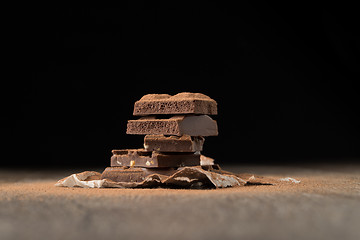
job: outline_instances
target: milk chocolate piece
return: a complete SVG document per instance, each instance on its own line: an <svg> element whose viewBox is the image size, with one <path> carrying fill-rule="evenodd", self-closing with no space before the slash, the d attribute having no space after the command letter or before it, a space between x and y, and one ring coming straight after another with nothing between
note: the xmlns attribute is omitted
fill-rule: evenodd
<svg viewBox="0 0 360 240"><path fill-rule="evenodd" d="M179 136L183 135L198 136L218 136L217 122L209 117L208 115L178 115L180 116L175 116L168 119L156 119L153 117L143 117L137 120L129 120L127 126L127 134L154 135L175 135Z"/></svg>
<svg viewBox="0 0 360 240"><path fill-rule="evenodd" d="M120 150L112 150L113 155L111 158L111 167L119 166L124 167L122 166L153 168L161 168L189 166L193 166L200 165L200 154L188 153L169 153L151 152L144 149L124 149Z"/></svg>
<svg viewBox="0 0 360 240"><path fill-rule="evenodd" d="M193 152L202 151L204 141L204 137L198 136L192 137L188 135L178 136L151 135L146 135L144 139L144 146L145 150L149 151L170 152Z"/></svg>
<svg viewBox="0 0 360 240"><path fill-rule="evenodd" d="M107 179L111 180L115 182L142 182L145 178L146 177L153 174L157 174L167 176L174 174L177 170L174 168L149 169L143 168L138 168L116 167L107 167L104 171L101 176L101 179Z"/></svg>
<svg viewBox="0 0 360 240"><path fill-rule="evenodd" d="M203 155L201 155L200 158L200 164L201 166L210 165L214 165L214 159Z"/></svg>
<svg viewBox="0 0 360 240"><path fill-rule="evenodd" d="M183 92L177 94L173 96L166 94L148 94L144 96L134 104L134 108L133 115L137 116L141 116L159 114L200 114L217 115L217 105L216 101L205 95L200 93L193 93Z"/></svg>

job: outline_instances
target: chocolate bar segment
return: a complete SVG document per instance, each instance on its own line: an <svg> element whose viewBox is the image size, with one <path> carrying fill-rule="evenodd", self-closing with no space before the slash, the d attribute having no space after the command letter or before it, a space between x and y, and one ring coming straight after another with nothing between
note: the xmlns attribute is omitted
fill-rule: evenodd
<svg viewBox="0 0 360 240"><path fill-rule="evenodd" d="M193 152L202 151L204 141L204 137L198 136L192 137L188 135L176 136L153 135L146 135L144 139L144 146L145 150L149 151L170 152Z"/></svg>
<svg viewBox="0 0 360 240"><path fill-rule="evenodd" d="M186 166L193 166L200 165L200 154L188 153L162 153L153 151L153 152L146 151L145 149L125 149L121 150L112 150L113 155L111 158L111 167L134 167L157 168L179 167Z"/></svg>
<svg viewBox="0 0 360 240"><path fill-rule="evenodd" d="M169 176L173 174L177 171L175 168L166 168L156 169L138 168L116 167L107 167L104 171L101 176L101 179L107 179L111 180L115 182L141 182L148 176L154 174Z"/></svg>
<svg viewBox="0 0 360 240"><path fill-rule="evenodd" d="M166 94L148 94L144 96L134 104L134 108L133 115L138 116L154 115L163 114L198 114L217 115L217 105L216 101L205 95L200 93L196 93L182 92L184 93L179 93L173 96Z"/></svg>
<svg viewBox="0 0 360 240"><path fill-rule="evenodd" d="M129 120L127 126L127 134L154 135L175 135L179 136L183 135L198 136L217 136L218 134L217 124L215 120L211 119L208 115L178 115L180 116L175 116L168 119L156 119L152 117L144 117L137 120Z"/></svg>

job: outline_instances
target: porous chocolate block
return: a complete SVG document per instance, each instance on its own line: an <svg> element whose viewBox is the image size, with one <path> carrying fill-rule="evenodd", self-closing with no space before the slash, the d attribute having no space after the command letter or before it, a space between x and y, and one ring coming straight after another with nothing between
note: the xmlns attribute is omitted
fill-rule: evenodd
<svg viewBox="0 0 360 240"><path fill-rule="evenodd" d="M165 114L198 114L217 115L217 105L216 101L205 95L200 93L194 93L182 92L184 93L179 93L173 96L166 94L148 94L144 96L134 104L134 108L133 115L138 116L152 115Z"/></svg>
<svg viewBox="0 0 360 240"><path fill-rule="evenodd" d="M188 166L193 166L200 165L200 154L188 153L164 153L147 151L144 149L123 149L121 150L112 150L113 155L111 158L111 166L113 167L117 166L132 167L159 168L177 167Z"/></svg>
<svg viewBox="0 0 360 240"><path fill-rule="evenodd" d="M204 140L204 138L200 136L196 136L192 137L188 135L176 136L153 135L146 135L144 139L144 146L145 150L149 151L170 152L195 152L202 151Z"/></svg>
<svg viewBox="0 0 360 240"><path fill-rule="evenodd" d="M178 115L180 116L175 116L168 119L157 119L153 116L149 117L143 117L137 120L129 120L127 126L127 134L154 135L175 135L179 136L183 135L198 136L217 136L218 134L217 122L209 117L208 115Z"/></svg>
<svg viewBox="0 0 360 240"><path fill-rule="evenodd" d="M101 176L101 179L107 179L111 180L115 182L140 182L144 180L147 176L154 174L158 174L162 175L169 176L173 174L177 171L175 168L150 169L144 168L137 168L117 167L107 167L104 171Z"/></svg>

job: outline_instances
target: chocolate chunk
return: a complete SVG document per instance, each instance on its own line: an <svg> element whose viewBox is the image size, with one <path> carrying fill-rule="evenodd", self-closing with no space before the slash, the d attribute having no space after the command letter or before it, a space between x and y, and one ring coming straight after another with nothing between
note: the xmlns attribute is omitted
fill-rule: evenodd
<svg viewBox="0 0 360 240"><path fill-rule="evenodd" d="M115 182L142 182L145 178L146 177L153 174L157 174L167 176L174 174L177 170L174 168L149 169L145 168L138 168L116 167L107 167L104 171L101 176L101 179L107 179L111 180Z"/></svg>
<svg viewBox="0 0 360 240"><path fill-rule="evenodd" d="M201 155L200 158L200 164L201 166L206 165L214 165L214 159L203 155Z"/></svg>
<svg viewBox="0 0 360 240"><path fill-rule="evenodd" d="M202 151L203 144L204 142L204 138L200 136L198 137L192 137L188 135L178 136L151 135L146 135L144 139L144 146L145 150L149 151L170 152L193 152Z"/></svg>
<svg viewBox="0 0 360 240"><path fill-rule="evenodd" d="M159 114L200 114L217 115L217 105L216 101L205 95L200 93L194 93L182 92L184 93L179 93L173 96L166 94L148 94L142 97L139 101L135 102L134 107L133 115L137 116L141 116Z"/></svg>
<svg viewBox="0 0 360 240"><path fill-rule="evenodd" d="M153 168L174 167L189 166L193 166L200 165L200 154L188 153L165 153L145 151L145 149L125 149L121 150L112 150L113 155L111 158L111 167L119 166L123 166Z"/></svg>
<svg viewBox="0 0 360 240"><path fill-rule="evenodd" d="M217 124L215 120L211 119L208 115L184 115L176 116L167 119L155 119L152 117L144 117L137 120L129 120L127 126L127 134L153 135L157 135L161 134L166 135L175 135L179 136L183 135L198 136L217 136L218 134Z"/></svg>

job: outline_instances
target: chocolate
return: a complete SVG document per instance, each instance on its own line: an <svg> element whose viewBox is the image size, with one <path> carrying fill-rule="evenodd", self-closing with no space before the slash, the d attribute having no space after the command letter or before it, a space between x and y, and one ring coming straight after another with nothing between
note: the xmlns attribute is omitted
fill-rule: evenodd
<svg viewBox="0 0 360 240"><path fill-rule="evenodd" d="M120 150L112 150L113 155L111 158L111 167L134 167L157 168L179 167L186 166L193 166L200 165L200 154L188 153L162 153L154 151L153 152L142 149L124 149Z"/></svg>
<svg viewBox="0 0 360 240"><path fill-rule="evenodd" d="M201 166L208 165L214 165L214 159L203 155L201 155L200 158L200 164Z"/></svg>
<svg viewBox="0 0 360 240"><path fill-rule="evenodd" d="M166 168L156 169L138 168L116 167L107 167L104 171L101 176L101 179L107 179L111 180L115 182L141 182L148 176L154 174L169 176L173 174L177 171L175 168Z"/></svg>
<svg viewBox="0 0 360 240"><path fill-rule="evenodd" d="M198 136L217 136L218 134L217 124L215 120L211 119L208 115L178 115L180 116L175 116L168 119L155 119L154 116L150 117L143 117L137 120L129 120L127 126L127 134L154 135L175 135L179 136L183 135Z"/></svg>
<svg viewBox="0 0 360 240"><path fill-rule="evenodd" d="M144 146L145 150L149 151L170 152L195 152L202 151L204 141L204 137L198 136L192 137L188 135L178 136L151 135L146 135L144 139Z"/></svg>
<svg viewBox="0 0 360 240"><path fill-rule="evenodd" d="M138 116L142 116L158 114L198 114L217 115L217 105L216 101L205 95L200 93L194 93L182 92L184 93L179 93L173 96L166 94L148 94L144 96L134 104L134 108L133 115Z"/></svg>

